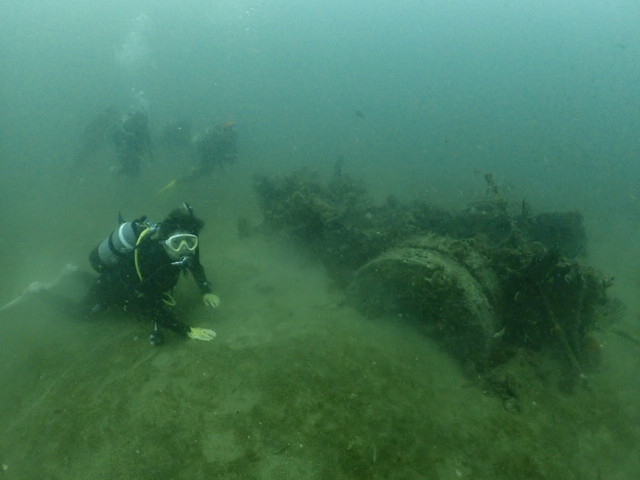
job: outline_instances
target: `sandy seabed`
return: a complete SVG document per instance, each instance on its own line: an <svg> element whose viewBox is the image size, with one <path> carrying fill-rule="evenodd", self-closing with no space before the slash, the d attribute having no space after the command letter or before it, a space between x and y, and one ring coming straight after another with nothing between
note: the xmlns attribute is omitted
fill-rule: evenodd
<svg viewBox="0 0 640 480"><path fill-rule="evenodd" d="M120 479L152 480L243 479L476 479L623 480L636 478L640 467L640 385L637 380L640 347L610 330L598 334L604 346L602 366L589 376L589 389L579 388L570 395L535 381L519 400L520 409L505 408L504 401L484 389L434 343L401 318L367 319L354 310L308 251L281 238L259 234L246 240L236 238L236 218L247 214L259 223L248 183L228 176L247 177L233 172L162 199L152 193L167 181L161 174L135 189L128 184L69 175L64 209L52 200L55 192L41 191L15 203L7 224L20 234L21 251L3 251L0 290L2 304L19 294L34 279L50 281L69 260L87 271L86 254L109 229L119 205L138 205L121 212L124 216L139 215L146 203L151 218L162 218L186 192L207 224L201 238L202 260L223 302L213 314L200 303L192 278L181 279L176 294L178 314L191 325L215 329L218 338L211 342L188 341L169 334L163 347L152 347L147 340L152 326L118 313L87 322L34 298L0 314L0 478L53 480ZM629 308L620 328L640 339L637 308Z"/></svg>
<svg viewBox="0 0 640 480"><path fill-rule="evenodd" d="M149 325L118 315L91 322L71 318L39 301L30 301L3 315L1 344L0 445L1 478L14 479L344 479L630 479L640 470L639 445L638 385L630 370L640 359L640 349L611 334L605 338L605 363L590 379L591 388L565 395L552 388L529 392L521 412L508 411L500 399L482 390L436 345L399 319L366 320L347 305L341 293L333 291L323 269L280 239L260 236L237 243L218 258L215 274L223 304L213 315L197 302L190 279L182 280L177 295L184 305L180 313L193 324L216 329L218 336L212 343L189 341L169 335L167 345L157 348L148 344Z"/></svg>

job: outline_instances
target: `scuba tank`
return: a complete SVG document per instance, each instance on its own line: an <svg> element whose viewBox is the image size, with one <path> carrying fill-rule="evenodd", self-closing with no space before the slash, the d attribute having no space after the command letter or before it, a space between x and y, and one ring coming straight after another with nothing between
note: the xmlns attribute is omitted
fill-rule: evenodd
<svg viewBox="0 0 640 480"><path fill-rule="evenodd" d="M145 230L149 229L151 234L157 230L157 226L150 222L143 216L142 218L124 223L120 217L120 225L114 230L93 249L89 256L89 260L93 268L100 273L106 270L117 266L123 258L126 258L133 254L141 234Z"/></svg>

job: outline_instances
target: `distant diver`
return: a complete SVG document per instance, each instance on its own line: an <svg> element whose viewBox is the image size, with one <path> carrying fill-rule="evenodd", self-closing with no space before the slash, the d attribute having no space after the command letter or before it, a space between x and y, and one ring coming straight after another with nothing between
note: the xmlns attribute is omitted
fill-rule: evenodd
<svg viewBox="0 0 640 480"><path fill-rule="evenodd" d="M116 107L109 107L91 120L84 129L81 140L81 145L76 158L76 164L84 164L110 146L115 149L118 165L118 173L128 177L133 177L139 175L141 162L144 157L151 159L153 155L152 145L147 113L142 109L133 109L124 115L120 115Z"/></svg>
<svg viewBox="0 0 640 480"><path fill-rule="evenodd" d="M120 164L119 173L125 176L132 177L139 175L140 171L140 164L143 157L153 158L152 146L147 113L142 110L134 110L123 116L114 131L113 138L116 148L118 160Z"/></svg>
<svg viewBox="0 0 640 480"><path fill-rule="evenodd" d="M234 128L235 122L228 121L221 125L215 125L205 130L202 134L195 137L192 141L197 159L197 165L189 172L172 180L156 193L161 194L171 189L179 184L192 182L209 175L213 172L215 168L235 163L238 155L237 138L237 134Z"/></svg>

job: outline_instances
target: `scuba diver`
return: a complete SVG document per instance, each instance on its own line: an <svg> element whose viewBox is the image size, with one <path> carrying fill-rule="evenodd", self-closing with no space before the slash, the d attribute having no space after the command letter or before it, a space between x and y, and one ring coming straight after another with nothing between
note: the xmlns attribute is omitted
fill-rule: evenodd
<svg viewBox="0 0 640 480"><path fill-rule="evenodd" d="M170 182L157 193L159 194L174 187L178 184L192 182L200 178L211 174L216 167L235 163L238 155L237 142L237 134L234 128L235 123L230 120L221 125L216 124L212 127L206 129L203 134L195 136L192 140L198 162L196 166L187 174L179 177Z"/></svg>
<svg viewBox="0 0 640 480"><path fill-rule="evenodd" d="M205 271L199 260L199 234L204 225L203 221L196 217L191 206L185 203L182 207L175 209L157 226L144 217L128 222L123 222L91 252L89 259L92 267L101 274L87 296L85 303L93 315L110 308L117 308L154 321L154 329L150 336L151 344L158 345L163 343L165 337L159 327L167 328L190 339L209 341L215 337L215 332L208 329L189 326L178 319L171 308L176 303L171 294L181 274L191 273L199 288L205 305L215 309L220 303L219 297L212 293L212 288L206 277Z"/></svg>
<svg viewBox="0 0 640 480"><path fill-rule="evenodd" d="M153 154L147 114L144 110L132 110L128 114L124 115L116 127L113 133L113 140L116 147L117 154L120 167L119 173L129 177L137 176L140 172L140 164L143 156L147 156L152 159Z"/></svg>
<svg viewBox="0 0 640 480"><path fill-rule="evenodd" d="M228 121L221 126L217 124L210 128L206 129L202 135L196 139L196 147L199 160L199 165L192 174L197 177L207 175L217 166L234 163L237 157L237 134L234 129L234 122Z"/></svg>

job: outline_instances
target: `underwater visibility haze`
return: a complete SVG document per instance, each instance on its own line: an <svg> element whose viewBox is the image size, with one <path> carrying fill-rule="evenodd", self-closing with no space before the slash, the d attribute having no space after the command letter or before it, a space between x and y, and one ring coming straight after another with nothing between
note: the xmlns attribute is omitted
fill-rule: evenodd
<svg viewBox="0 0 640 480"><path fill-rule="evenodd" d="M628 0L602 2L503 0L345 0L26 1L4 0L0 17L0 197L3 215L0 232L0 478L271 479L635 479L640 471L640 110L640 3ZM118 310L90 320L28 289L34 282L55 283L55 295L78 298L87 286L57 280L67 264L98 278L88 261L89 252L124 220L146 216L156 222L187 201L206 224L199 237L200 259L222 304L213 311L203 306L192 278L182 276L174 293L176 314L187 323L217 331L215 340L198 343L168 332L164 346L149 345L150 324ZM480 322L481 301L433 295L432 280L412 274L462 275L450 258L465 265L465 293L474 280L495 310L496 325ZM570 253L545 243L538 228L548 212L569 223L547 235L574 235L581 247ZM489 357L470 348L472 337L457 334L476 321L486 334ZM388 265L415 265L393 288L376 277ZM565 309L581 328L569 332L558 312ZM480 275L481 257L491 258L491 279ZM431 252L408 257L407 243ZM581 281L581 293L555 298ZM400 301L401 312L386 308L390 298ZM421 294L419 313L407 307ZM360 308L354 296L381 311ZM519 335L507 321L524 326Z"/></svg>

